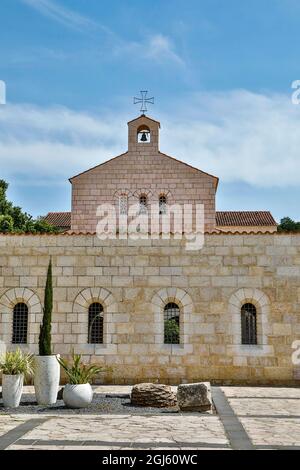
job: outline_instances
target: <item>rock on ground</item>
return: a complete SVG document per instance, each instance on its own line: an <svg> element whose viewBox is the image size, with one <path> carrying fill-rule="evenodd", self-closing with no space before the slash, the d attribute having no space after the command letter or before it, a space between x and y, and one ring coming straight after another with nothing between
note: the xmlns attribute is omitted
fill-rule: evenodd
<svg viewBox="0 0 300 470"><path fill-rule="evenodd" d="M160 384L145 383L136 385L132 388L131 397L131 404L137 406L151 407L155 407L159 408L176 406L177 404L176 395L172 390L170 386Z"/></svg>
<svg viewBox="0 0 300 470"><path fill-rule="evenodd" d="M179 408L183 411L198 411L202 412L206 411L210 411L212 407L212 402L211 397L210 384L206 383L196 383L192 384L183 384L178 386L177 393L177 399Z"/></svg>

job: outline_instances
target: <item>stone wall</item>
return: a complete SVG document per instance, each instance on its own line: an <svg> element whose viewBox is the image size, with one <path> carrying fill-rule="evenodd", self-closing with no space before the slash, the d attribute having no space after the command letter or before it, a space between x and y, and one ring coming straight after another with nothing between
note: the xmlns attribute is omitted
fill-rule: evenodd
<svg viewBox="0 0 300 470"><path fill-rule="evenodd" d="M267 234L257 235L206 235L205 245L201 251L186 251L184 240L102 241L91 235L0 236L0 338L10 348L15 347L11 344L13 307L19 301L25 302L29 309L28 349L36 353L47 266L52 255L54 295L53 337L54 351L63 355L69 355L73 348L87 360L102 362L113 367L113 372L107 373L103 380L107 383L130 383L145 381L172 383L203 380L217 383L286 384L294 383L300 378L299 367L292 364L292 343L300 338L300 235ZM163 308L168 301L177 302L181 310L181 345L163 345ZM240 308L246 302L253 302L257 309L258 346L241 346ZM95 300L101 302L104 308L104 345L87 345L88 305Z"/></svg>

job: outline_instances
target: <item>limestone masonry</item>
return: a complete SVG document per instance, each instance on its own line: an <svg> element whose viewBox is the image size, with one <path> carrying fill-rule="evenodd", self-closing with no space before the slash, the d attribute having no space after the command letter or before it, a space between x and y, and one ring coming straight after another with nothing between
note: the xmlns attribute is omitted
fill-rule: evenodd
<svg viewBox="0 0 300 470"><path fill-rule="evenodd" d="M62 235L26 236L0 235L0 338L10 349L16 346L11 344L13 309L17 302L25 302L29 308L28 329L28 344L21 347L36 353L47 267L51 254L53 264L54 310L52 334L55 353L69 355L73 349L87 360L102 362L113 367L113 371L102 378L105 383L133 383L145 381L171 383L199 381L211 381L215 383L282 384L299 383L300 367L292 363L293 342L300 339L300 235L267 234L257 235L207 234L204 247L198 252L186 252L184 240L152 240L137 242L114 240L102 241L92 235ZM164 306L169 302L176 302L181 309L180 332L180 344L164 344L163 334L164 322ZM257 307L257 344L241 345L241 306L250 302ZM103 304L104 344L88 344L88 308L93 301Z"/></svg>

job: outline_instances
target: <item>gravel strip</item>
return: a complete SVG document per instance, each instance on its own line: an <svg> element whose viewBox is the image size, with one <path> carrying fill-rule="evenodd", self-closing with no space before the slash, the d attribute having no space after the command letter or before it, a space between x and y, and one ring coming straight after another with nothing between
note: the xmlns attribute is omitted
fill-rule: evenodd
<svg viewBox="0 0 300 470"><path fill-rule="evenodd" d="M2 402L0 402L0 415L15 414L13 415L24 414L52 415L55 414L65 415L88 414L109 414L113 413L130 414L152 414L175 413L180 413L177 406L169 408L138 407L132 406L128 395L124 394L124 398L117 395L112 395L95 393L92 404L88 407L83 409L68 409L64 404L63 400L58 400L56 404L48 406L41 406L36 403L34 394L23 394L20 406L16 409L8 408L4 408Z"/></svg>

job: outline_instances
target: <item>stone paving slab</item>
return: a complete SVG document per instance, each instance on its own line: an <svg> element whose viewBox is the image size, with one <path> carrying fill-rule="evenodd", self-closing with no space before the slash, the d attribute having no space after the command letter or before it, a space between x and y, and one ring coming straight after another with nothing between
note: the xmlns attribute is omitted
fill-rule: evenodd
<svg viewBox="0 0 300 470"><path fill-rule="evenodd" d="M57 411L52 415L40 415L28 413L19 415L17 411L6 414L0 414L0 442L7 442L12 430L20 433L24 427L25 432L5 448L12 450L57 449L108 450L112 449L131 450L136 449L151 450L182 449L186 450L223 449L221 450L244 448L269 449L300 449L300 388L242 387L213 387L213 393L219 414L209 414L189 413L185 414L173 413L160 414L154 410L152 414L132 413L129 408L122 414L110 413L64 415ZM114 395L130 393L131 386L96 386L95 391L99 394L110 394ZM28 423L28 431L22 423ZM38 418L45 420L39 422Z"/></svg>
<svg viewBox="0 0 300 470"><path fill-rule="evenodd" d="M300 388L274 387L229 387L221 387L220 388L228 398L232 397L245 398L264 398L268 399L273 398L300 398Z"/></svg>
<svg viewBox="0 0 300 470"><path fill-rule="evenodd" d="M279 448L289 446L300 447L300 419L285 419L267 418L240 418L241 422L252 441L255 446L259 446L262 448Z"/></svg>
<svg viewBox="0 0 300 470"><path fill-rule="evenodd" d="M219 419L215 416L202 416L198 414L189 415L165 416L160 415L152 416L140 416L132 415L124 416L114 415L90 416L55 418L49 419L37 428L26 434L26 440L22 446L22 439L9 448L22 449L28 446L32 448L56 448L60 447L71 448L78 442L78 447L106 448L110 449L115 448L122 449L126 448L147 449L179 449L189 447L194 449L201 448L229 448L229 443Z"/></svg>
<svg viewBox="0 0 300 470"><path fill-rule="evenodd" d="M14 417L7 415L1 416L0 414L0 435L2 435L10 431L20 424L26 421L25 417L20 418L19 416L14 416Z"/></svg>
<svg viewBox="0 0 300 470"><path fill-rule="evenodd" d="M240 416L249 415L255 416L259 415L264 416L284 416L288 417L289 416L300 417L300 398L296 399L289 399L273 398L269 399L259 398L250 399L229 398L228 400L235 413Z"/></svg>

